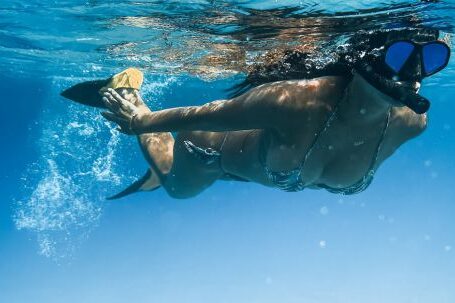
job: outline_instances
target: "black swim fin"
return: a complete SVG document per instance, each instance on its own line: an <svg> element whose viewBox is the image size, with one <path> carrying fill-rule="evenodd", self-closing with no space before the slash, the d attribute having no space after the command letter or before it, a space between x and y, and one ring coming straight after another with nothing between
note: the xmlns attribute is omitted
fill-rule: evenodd
<svg viewBox="0 0 455 303"><path fill-rule="evenodd" d="M77 84L61 92L61 96L62 96L75 102L94 107L105 108L101 95L99 94L99 90L107 85L111 81L111 77L110 79L88 81Z"/></svg>
<svg viewBox="0 0 455 303"><path fill-rule="evenodd" d="M160 182L156 174L151 171L153 170L149 169L148 169L145 175L140 179L136 181L124 190L117 194L113 196L106 198L107 200L111 200L118 199L136 192L141 191L152 191L158 189L160 186Z"/></svg>

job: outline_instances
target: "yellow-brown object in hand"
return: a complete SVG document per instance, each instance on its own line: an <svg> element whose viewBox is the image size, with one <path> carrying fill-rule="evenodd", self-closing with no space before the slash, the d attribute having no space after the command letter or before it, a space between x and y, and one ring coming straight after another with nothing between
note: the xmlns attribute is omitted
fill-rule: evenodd
<svg viewBox="0 0 455 303"><path fill-rule="evenodd" d="M105 105L99 92L101 88L111 88L115 89L120 88L130 88L138 90L140 89L143 82L143 74L137 69L133 68L129 68L107 79L87 81L77 84L61 92L62 96L73 101L86 105L101 108L105 108Z"/></svg>
<svg viewBox="0 0 455 303"><path fill-rule="evenodd" d="M120 88L132 88L138 90L141 88L143 81L143 73L137 69L133 68L129 68L113 76L110 80L106 87L115 89Z"/></svg>

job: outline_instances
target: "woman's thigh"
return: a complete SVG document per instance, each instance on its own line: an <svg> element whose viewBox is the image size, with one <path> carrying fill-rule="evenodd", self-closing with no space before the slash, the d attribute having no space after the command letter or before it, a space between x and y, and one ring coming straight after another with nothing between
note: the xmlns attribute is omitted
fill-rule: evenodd
<svg viewBox="0 0 455 303"><path fill-rule="evenodd" d="M188 198L196 195L211 185L224 174L221 168L219 158L216 154L219 150L224 137L224 133L202 132L181 132L177 135L174 146L172 169L166 176L165 187L169 194L176 198ZM203 150L214 153L210 156L210 152L207 157L202 153Z"/></svg>

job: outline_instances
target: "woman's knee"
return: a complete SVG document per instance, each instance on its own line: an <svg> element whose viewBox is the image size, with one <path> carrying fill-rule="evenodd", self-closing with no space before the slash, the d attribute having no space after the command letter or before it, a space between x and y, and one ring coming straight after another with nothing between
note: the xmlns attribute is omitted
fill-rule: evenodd
<svg viewBox="0 0 455 303"><path fill-rule="evenodd" d="M217 154L212 151L211 147L207 147L206 144L197 145L189 139L199 143L205 143L197 141L198 132L191 132L191 134L179 134L174 145L174 154L173 165L170 172L165 177L164 187L170 196L177 199L184 199L194 197L203 191L215 182L223 173L220 167Z"/></svg>

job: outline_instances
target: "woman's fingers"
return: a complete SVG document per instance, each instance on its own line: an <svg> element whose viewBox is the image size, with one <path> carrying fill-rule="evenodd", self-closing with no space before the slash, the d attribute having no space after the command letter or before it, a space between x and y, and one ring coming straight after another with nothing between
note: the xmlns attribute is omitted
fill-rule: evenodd
<svg viewBox="0 0 455 303"><path fill-rule="evenodd" d="M109 88L107 92L112 95L113 98L119 101L119 102L124 100L124 99L118 92L113 89Z"/></svg>
<svg viewBox="0 0 455 303"><path fill-rule="evenodd" d="M121 100L116 99L110 92L105 92L103 95L103 100L105 104L112 112L119 113L123 115L124 115L124 113L129 111L130 110L126 109Z"/></svg>
<svg viewBox="0 0 455 303"><path fill-rule="evenodd" d="M117 106L117 109L113 108L115 110L121 109L125 112L129 114L130 114L136 111L136 106L131 103L118 94L115 90L111 89L108 89L108 91L104 92L103 96L108 99L108 101L112 106L113 107Z"/></svg>
<svg viewBox="0 0 455 303"><path fill-rule="evenodd" d="M121 107L121 102L114 98L109 92L105 92L103 95L103 101L107 107L107 108L113 112L118 112L121 110L122 106Z"/></svg>
<svg viewBox="0 0 455 303"><path fill-rule="evenodd" d="M103 91L103 101L110 112L101 112L102 116L109 121L116 123L118 126L117 130L123 133L128 134L134 134L131 128L132 121L137 114L139 110L137 106L123 98L119 93L109 87L108 89ZM131 94L130 96L134 98Z"/></svg>
<svg viewBox="0 0 455 303"><path fill-rule="evenodd" d="M108 88L107 87L103 87L98 91L100 95L103 95L103 93L108 91Z"/></svg>
<svg viewBox="0 0 455 303"><path fill-rule="evenodd" d="M118 104L123 110L127 111L131 110L131 108L132 104L125 99L118 93L113 89L109 89L110 96L111 100L112 100Z"/></svg>
<svg viewBox="0 0 455 303"><path fill-rule="evenodd" d="M110 102L108 98L103 96L102 99L106 107L110 110L115 112L116 110L116 109L112 103Z"/></svg>

